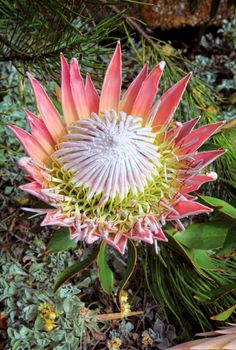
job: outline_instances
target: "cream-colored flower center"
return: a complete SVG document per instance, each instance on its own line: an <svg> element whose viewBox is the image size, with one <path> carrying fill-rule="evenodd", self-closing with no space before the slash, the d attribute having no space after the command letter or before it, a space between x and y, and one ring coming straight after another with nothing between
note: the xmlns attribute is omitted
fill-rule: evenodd
<svg viewBox="0 0 236 350"><path fill-rule="evenodd" d="M142 127L142 118L136 118L132 116L127 116L123 111L118 114L114 111L106 112L100 116L94 113L92 114L90 119L77 120L72 126L68 127L68 133L59 145L59 149L54 153L54 157L61 163L64 170L73 174L72 179L73 184L77 187L84 186L89 189L88 194L89 199L95 194L103 194L102 202L106 202L110 198L115 198L117 195L122 201L130 190L135 195L139 191L143 192L148 181L152 181L157 172L157 168L161 165L159 161L160 155L157 151L158 147L154 144L156 136L152 131L150 127Z"/></svg>

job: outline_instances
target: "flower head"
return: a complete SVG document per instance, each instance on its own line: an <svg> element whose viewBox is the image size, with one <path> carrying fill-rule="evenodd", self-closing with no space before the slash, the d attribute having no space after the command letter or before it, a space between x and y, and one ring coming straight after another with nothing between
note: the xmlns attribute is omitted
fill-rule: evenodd
<svg viewBox="0 0 236 350"><path fill-rule="evenodd" d="M145 330L142 335L142 343L144 347L152 346L154 342L152 338L150 336L148 331L146 330Z"/></svg>
<svg viewBox="0 0 236 350"><path fill-rule="evenodd" d="M55 310L54 306L51 305L47 303L43 303L38 306L39 315L43 321L43 328L44 330L49 332L53 330L56 327L55 320L57 317L58 316Z"/></svg>
<svg viewBox="0 0 236 350"><path fill-rule="evenodd" d="M131 306L128 301L128 297L129 297L128 293L124 290L122 289L120 293L119 302L120 300L120 310L123 318L124 317L128 316L128 314L129 314L131 310Z"/></svg>
<svg viewBox="0 0 236 350"><path fill-rule="evenodd" d="M19 165L28 175L30 182L20 188L36 196L50 205L49 209L35 210L40 214L47 214L41 225L54 225L69 227L71 239L82 240L90 244L100 239L105 241L123 254L128 239L143 241L157 245L158 240L167 241L162 229L166 221L172 221L183 229L180 219L187 216L207 212L212 210L194 201L196 198L189 194L198 189L203 183L217 179L216 173L201 173L202 169L222 154L224 150L198 152L199 147L222 126L223 122L207 125L194 129L199 117L184 123L174 122L172 118L179 103L191 74L187 75L168 90L158 101L154 103L159 81L165 65L163 61L149 72L146 64L121 98L121 51L118 43L106 73L100 97L88 74L84 83L75 57L69 64L61 54L61 99L63 118L59 113L38 81L29 74L29 78L36 98L39 117L26 109L26 117L31 129L31 134L14 125L8 125L22 144L28 156L19 159Z"/></svg>
<svg viewBox="0 0 236 350"><path fill-rule="evenodd" d="M107 345L109 350L119 350L121 345L122 345L122 342L120 338L116 337L112 337L112 339L107 341Z"/></svg>

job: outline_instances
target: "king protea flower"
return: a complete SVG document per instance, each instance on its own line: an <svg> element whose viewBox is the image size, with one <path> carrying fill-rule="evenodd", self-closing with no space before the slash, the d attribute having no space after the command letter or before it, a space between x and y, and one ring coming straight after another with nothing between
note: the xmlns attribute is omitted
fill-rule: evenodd
<svg viewBox="0 0 236 350"><path fill-rule="evenodd" d="M157 246L157 241L167 241L161 227L169 220L181 229L185 229L180 219L191 215L210 212L209 208L195 201L196 197L189 194L199 188L202 184L217 179L216 173L201 173L202 169L222 154L224 150L197 152L199 147L222 126L223 122L203 126L193 130L200 117L183 123L173 121L172 117L179 103L191 75L190 73L172 87L154 104L158 84L165 65L162 61L148 73L147 63L121 98L121 50L119 42L106 72L100 97L88 73L84 84L77 61L73 57L69 65L61 54L61 100L63 116L59 113L38 81L32 75L28 75L35 95L39 117L26 109L26 117L31 129L31 134L16 126L8 125L24 148L28 156L19 160L19 165L28 175L29 182L20 188L34 195L50 205L48 209L35 210L40 214L47 214L41 225L54 225L68 227L71 239L82 240L89 244L101 239L123 253L128 239L146 242Z"/></svg>

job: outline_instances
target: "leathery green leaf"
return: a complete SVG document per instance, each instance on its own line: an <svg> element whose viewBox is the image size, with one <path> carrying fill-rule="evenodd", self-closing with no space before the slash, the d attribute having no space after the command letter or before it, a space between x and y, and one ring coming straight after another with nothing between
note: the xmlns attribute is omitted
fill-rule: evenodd
<svg viewBox="0 0 236 350"><path fill-rule="evenodd" d="M114 278L113 273L110 268L106 260L106 254L107 244L104 242L103 242L100 247L97 260L98 272L100 282L103 289L107 294L111 294L113 292L114 288Z"/></svg>
<svg viewBox="0 0 236 350"><path fill-rule="evenodd" d="M223 321L227 320L235 310L236 308L236 304L234 304L234 305L220 313L211 317L212 320Z"/></svg>
<svg viewBox="0 0 236 350"><path fill-rule="evenodd" d="M136 265L137 259L137 252L136 248L134 244L130 239L128 242L128 255L127 268L125 273L122 279L119 284L118 297L118 301L120 305L120 296L122 291L131 277Z"/></svg>
<svg viewBox="0 0 236 350"><path fill-rule="evenodd" d="M174 237L177 240L185 246L192 249L197 249L206 250L218 248L222 247L226 238L228 231L229 227L225 223L217 222L208 222L206 223L201 223L193 224L187 227L185 231L177 232Z"/></svg>
<svg viewBox="0 0 236 350"><path fill-rule="evenodd" d="M202 270L202 264L200 264L201 266L199 266L199 264L198 259L199 261L198 253L196 252L202 252L205 258L208 262L203 266L207 265L209 267L210 264L211 266L211 262L209 262L208 259L211 261L211 258L207 256L206 252L202 250L197 250L188 248L183 245L179 241L175 239L175 236L169 236L169 243L177 253L178 253L190 262L199 274L204 276L207 277L207 275L203 269ZM197 253L197 258L196 256Z"/></svg>
<svg viewBox="0 0 236 350"><path fill-rule="evenodd" d="M206 251L197 249L190 249L186 248L186 251L188 255L192 261L195 267L199 269L209 270L213 270L217 267L216 266L213 259L210 257L208 255Z"/></svg>
<svg viewBox="0 0 236 350"><path fill-rule="evenodd" d="M218 251L217 252L217 256L227 255L231 255L232 252L233 256L236 249L236 225L235 227L231 227L228 232L225 240L224 243L223 247Z"/></svg>
<svg viewBox="0 0 236 350"><path fill-rule="evenodd" d="M85 259L81 261L76 262L68 267L62 273L57 276L56 281L54 288L54 292L65 282L67 281L81 272L86 268L93 263L93 262L97 257L99 249L98 247L90 256Z"/></svg>
<svg viewBox="0 0 236 350"><path fill-rule="evenodd" d="M52 253L56 252L63 251L76 248L77 246L76 242L70 239L69 235L69 231L67 228L63 228L58 230L49 242L47 248L46 252L48 253Z"/></svg>
<svg viewBox="0 0 236 350"><path fill-rule="evenodd" d="M198 195L199 197L209 205L216 208L218 210L226 215L232 217L230 218L236 219L236 208L233 207L233 206L226 202L220 199L214 197L206 196L202 196Z"/></svg>

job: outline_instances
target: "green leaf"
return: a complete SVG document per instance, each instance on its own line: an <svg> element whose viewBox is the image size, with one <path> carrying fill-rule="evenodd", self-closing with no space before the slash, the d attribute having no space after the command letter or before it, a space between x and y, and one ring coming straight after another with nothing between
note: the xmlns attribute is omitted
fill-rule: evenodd
<svg viewBox="0 0 236 350"><path fill-rule="evenodd" d="M211 317L212 320L223 321L227 320L235 310L236 308L236 304L234 304L234 305L220 313Z"/></svg>
<svg viewBox="0 0 236 350"><path fill-rule="evenodd" d="M217 252L217 256L228 255L229 255L235 251L236 249L236 227L231 227L229 230L224 243L223 247L218 251Z"/></svg>
<svg viewBox="0 0 236 350"><path fill-rule="evenodd" d="M220 199L214 197L206 196L200 196L199 194L199 197L203 200L209 205L216 208L221 212L228 216L229 216L234 219L236 219L236 208L233 207L233 206L226 202Z"/></svg>
<svg viewBox="0 0 236 350"><path fill-rule="evenodd" d="M210 270L214 270L216 267L213 259L209 257L206 251L202 250L194 249L190 249L186 248L185 250L192 262L195 267L199 270L199 269Z"/></svg>
<svg viewBox="0 0 236 350"><path fill-rule="evenodd" d="M199 274L208 278L207 274L205 272L202 268L203 264L208 269L212 269L213 267L213 263L211 258L207 255L205 251L201 250L192 249L188 248L183 245L179 241L175 239L175 236L170 237L172 236L167 235L168 239L169 239L168 244L173 248L175 252L191 263L195 269ZM204 263L205 260L205 265ZM200 261L200 266L199 264Z"/></svg>
<svg viewBox="0 0 236 350"><path fill-rule="evenodd" d="M114 278L113 273L107 263L106 258L106 254L107 244L104 242L103 242L100 247L97 260L98 269L98 273L100 282L103 289L106 293L110 294L113 292L114 288Z"/></svg>
<svg viewBox="0 0 236 350"><path fill-rule="evenodd" d="M222 247L226 238L228 231L229 227L227 224L220 222L209 222L203 223L193 224L187 227L185 231L177 232L174 237L177 240L184 245L189 248L195 249L208 250Z"/></svg>
<svg viewBox="0 0 236 350"><path fill-rule="evenodd" d="M54 288L54 292L65 282L67 281L76 275L81 272L90 265L91 265L96 258L98 254L99 248L97 248L91 255L84 260L76 262L67 268L60 274L57 277L56 282Z"/></svg>
<svg viewBox="0 0 236 350"><path fill-rule="evenodd" d="M134 244L130 239L128 242L128 255L127 268L125 273L122 279L119 284L118 297L118 301L120 298L120 294L122 290L123 290L131 276L135 268L136 263L137 259L137 252L136 248Z"/></svg>
<svg viewBox="0 0 236 350"><path fill-rule="evenodd" d="M70 239L69 234L69 232L67 228L63 228L58 230L49 242L47 248L46 252L48 253L52 253L56 252L63 251L74 248L78 247L77 246L76 242Z"/></svg>
<svg viewBox="0 0 236 350"><path fill-rule="evenodd" d="M41 330L43 329L44 321L40 315L38 315L34 323L34 326L35 330Z"/></svg>

